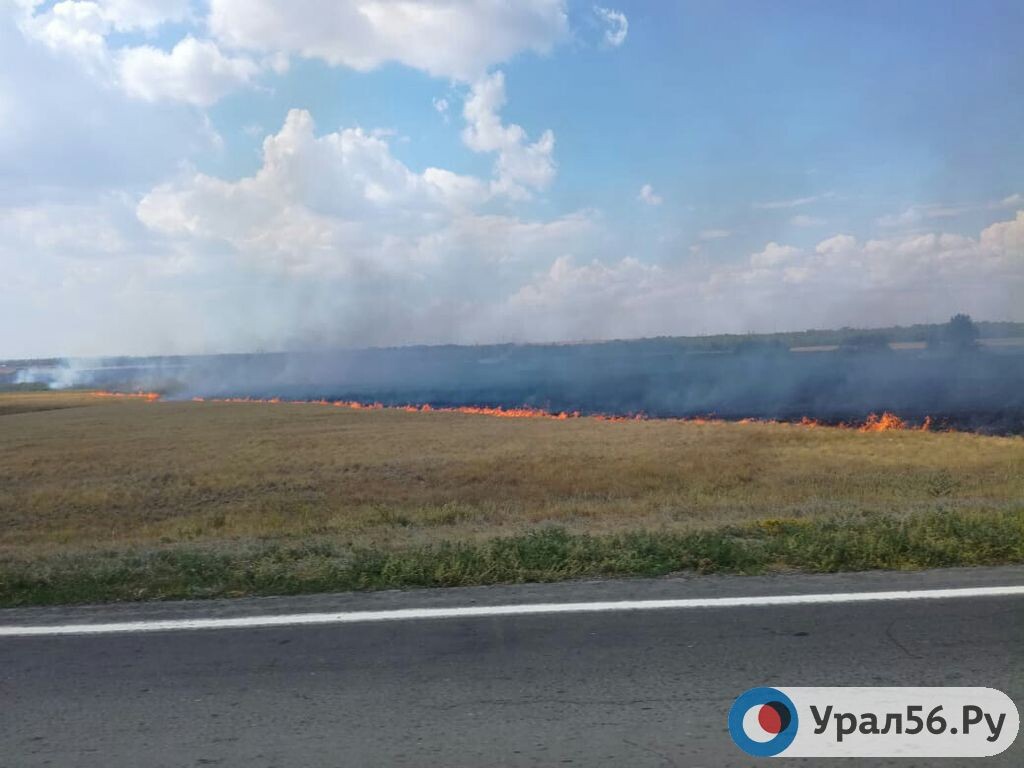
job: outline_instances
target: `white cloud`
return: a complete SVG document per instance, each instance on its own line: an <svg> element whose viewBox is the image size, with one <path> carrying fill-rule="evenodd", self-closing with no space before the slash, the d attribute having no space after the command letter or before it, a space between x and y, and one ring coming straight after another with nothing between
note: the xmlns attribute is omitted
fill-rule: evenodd
<svg viewBox="0 0 1024 768"><path fill-rule="evenodd" d="M852 251L857 245L856 239L852 236L844 234L838 234L818 243L815 249L816 254L827 255L848 252Z"/></svg>
<svg viewBox="0 0 1024 768"><path fill-rule="evenodd" d="M710 327L720 332L744 332L754 329L886 325L942 320L961 310L978 317L1024 319L1024 210L1012 220L994 223L975 238L935 233L860 242L850 235L833 235L809 250L773 242L736 265L693 264L660 267L630 258L578 264L573 258L562 257L511 296L507 303L517 311L529 338L572 339L691 333Z"/></svg>
<svg viewBox="0 0 1024 768"><path fill-rule="evenodd" d="M955 218L964 214L1006 209L1015 210L1024 205L1024 196L1016 193L999 200L981 202L952 204L946 203L912 204L898 214L889 214L878 218L876 222L879 226L890 228L910 228L922 225L933 219Z"/></svg>
<svg viewBox="0 0 1024 768"><path fill-rule="evenodd" d="M124 222L118 222L112 211L118 208L121 201L107 197L93 204L48 204L0 208L0 228L6 248L15 247L39 257L60 256L94 261L107 255L124 251L127 242L121 226Z"/></svg>
<svg viewBox="0 0 1024 768"><path fill-rule="evenodd" d="M993 224L982 231L980 238L981 245L996 254L1002 254L1006 261L1006 265L1024 268L1024 210L1019 210L1013 220Z"/></svg>
<svg viewBox="0 0 1024 768"><path fill-rule="evenodd" d="M1024 303L1024 211L968 237L937 232L893 232L871 241L840 233L803 247L773 241L728 257L729 240L716 244L714 261L700 256L701 243L729 236L727 230L703 230L690 248L696 259L651 261L618 251L597 212L585 210L536 219L510 212L509 201L540 194L556 177L552 131L533 133L505 118L505 76L486 69L522 51L546 51L566 35L565 8L562 2L389 2L385 0L213 0L221 25L211 32L183 0L65 1L21 4L23 12L0 19L0 176L8 182L0 187L0 325L41 328L34 338L63 340L65 351L190 351L216 345L241 349L314 340L357 344L626 336L715 330L921 321L963 310L982 317L1020 317ZM405 165L393 152L388 133L349 127L317 133L310 113L293 109L278 132L265 137L259 170L237 179L196 172L190 162L212 169L218 137L198 106L288 67L289 56L311 56L363 70L394 61L459 81L433 103L440 114L455 115L453 94L465 93L462 140L470 150L494 157L493 173L469 176L444 168ZM828 198L829 194L754 204L801 228L825 223L792 210ZM910 206L913 226L942 222L968 206ZM968 207L991 216L1022 205L1020 194ZM168 48L165 24L184 20L193 33ZM637 197L650 205L663 200L647 183ZM243 130L253 137L265 132L255 124Z"/></svg>
<svg viewBox="0 0 1024 768"><path fill-rule="evenodd" d="M821 226L826 223L824 219L804 214L800 214L793 216L790 220L790 225L801 228L811 228Z"/></svg>
<svg viewBox="0 0 1024 768"><path fill-rule="evenodd" d="M791 261L800 253L799 249L791 246L781 245L775 242L769 242L762 251L751 255L750 260L750 265L757 268L768 267L775 267Z"/></svg>
<svg viewBox="0 0 1024 768"><path fill-rule="evenodd" d="M252 82L259 72L259 66L245 57L226 57L214 43L186 36L169 53L147 45L123 50L120 59L120 82L128 94L149 101L171 100L206 106L213 104L226 94Z"/></svg>
<svg viewBox="0 0 1024 768"><path fill-rule="evenodd" d="M698 240L707 241L728 238L731 234L731 230L721 229L708 229L700 232L698 236Z"/></svg>
<svg viewBox="0 0 1024 768"><path fill-rule="evenodd" d="M98 3L78 0L62 0L40 14L36 14L34 5L25 5L19 20L19 26L26 36L41 42L53 51L67 52L76 57L95 74L104 74L109 66L106 36L111 30L111 21L105 17Z"/></svg>
<svg viewBox="0 0 1024 768"><path fill-rule="evenodd" d="M531 190L536 191L545 189L554 178L556 170L553 154L555 138L551 130L545 130L537 141L530 143L523 128L516 124L504 124L499 113L506 101L504 74L499 71L482 78L475 82L464 104L463 113L466 124L461 136L467 147L476 152L497 153L493 189L496 194L505 194L515 198L528 197Z"/></svg>
<svg viewBox="0 0 1024 768"><path fill-rule="evenodd" d="M530 233L543 232L541 239L562 239L565 231L581 232L587 219L563 218L553 230L526 224L512 226L506 217L481 217L472 211L490 198L493 183L434 167L416 174L393 156L385 138L354 127L317 137L310 114L302 110L291 110L281 130L263 141L263 165L256 174L232 183L199 173L153 189L138 205L138 217L151 229L170 235L226 243L245 260L262 268L296 272L320 271L338 274L371 271L402 271L445 258L443 244L473 242L476 253L503 259L518 248L507 241L536 242Z"/></svg>
<svg viewBox="0 0 1024 768"><path fill-rule="evenodd" d="M190 8L190 0L97 0L103 15L119 32L137 29L151 30L167 22L181 22L189 16Z"/></svg>
<svg viewBox="0 0 1024 768"><path fill-rule="evenodd" d="M143 0L137 3L126 0L63 0L41 12L33 5L25 6L18 23L24 35L41 42L54 52L72 56L103 84L119 86L132 96L148 101L170 100L205 106L212 104L228 92L249 84L262 68L244 56L225 56L213 42L186 36L168 52L148 45L110 48L109 35L134 30L151 30L166 22L185 19L189 11L188 0ZM279 62L272 57L265 64L279 70Z"/></svg>
<svg viewBox="0 0 1024 768"><path fill-rule="evenodd" d="M60 0L49 7L37 0L15 2L19 25L25 34L44 43L54 50L67 50L87 58L101 59L106 57L106 37L112 32L151 31L167 22L182 22L189 16L190 6L189 0Z"/></svg>
<svg viewBox="0 0 1024 768"><path fill-rule="evenodd" d="M55 197L65 202L89 191L149 185L173 172L184 159L201 157L215 149L213 137L201 115L187 106L156 105L130 98L112 82L113 71L104 67L102 78L76 58L54 54L36 39L25 37L14 17L0 12L0 110L5 114L0 123L0 183L0 206L10 201L24 202Z"/></svg>
<svg viewBox="0 0 1024 768"><path fill-rule="evenodd" d="M157 347L173 351L175 338L200 346L203 335L202 321L195 311L201 292L182 291L181 274L189 268L189 256L171 252L151 238L134 216L134 203L128 196L117 194L95 195L89 203L51 203L0 208L0 261L5 267L5 280L0 281L0 323L19 323L31 316L32 332L15 334L5 343L5 354L28 357L43 354L106 354L126 349L142 352Z"/></svg>
<svg viewBox="0 0 1024 768"><path fill-rule="evenodd" d="M235 89L250 85L261 72L286 73L293 54L365 71L392 61L466 83L475 83L474 92L489 89L497 102L504 102L504 82L500 75L487 75L488 68L527 50L545 53L569 33L564 0L520 0L516 3L475 0L212 0L206 17L195 17L188 0L61 0L49 7L32 0L19 0L14 16L24 36L72 58L107 85L118 85L132 95L148 101L169 100L208 106ZM523 196L525 187L543 188L552 173L553 134L547 132L531 145L511 134L522 130L513 124L504 130L509 141L498 160L506 167L510 191ZM187 21L192 31L170 48L127 42L116 33L151 32L165 23ZM447 114L447 98L434 101L441 114ZM198 33L209 31L215 39L197 39Z"/></svg>
<svg viewBox="0 0 1024 768"><path fill-rule="evenodd" d="M418 239L416 245L420 262L458 264L460 269L471 269L475 265L531 263L558 255L569 256L589 248L598 229L593 212L584 211L567 214L548 221L532 221L504 215L463 214L455 216L440 229Z"/></svg>
<svg viewBox="0 0 1024 768"><path fill-rule="evenodd" d="M716 331L902 323L941 319L961 310L982 318L1021 318L1024 289L1024 211L982 229L976 237L935 233L863 240L839 233L805 249L774 242L736 263L703 261L656 263L614 256L597 215L584 211L544 221L487 213L461 206L487 183L440 170L416 174L394 159L383 139L353 128L317 136L307 115L297 111L266 143L263 167L255 174L232 182L196 173L153 190L137 207L138 221L132 221L130 197L103 198L94 206L22 206L0 211L0 256L9 277L0 288L0 322L30 319L71 352L153 351L269 347L300 343L384 344L422 342L603 338Z"/></svg>
<svg viewBox="0 0 1024 768"><path fill-rule="evenodd" d="M655 206L662 205L663 199L660 195L656 194L651 184L644 184L641 188L638 194L637 199L648 205Z"/></svg>
<svg viewBox="0 0 1024 768"><path fill-rule="evenodd" d="M442 118L445 124L450 124L450 112L451 104L447 98L443 97L436 97L432 99L432 104L434 109Z"/></svg>
<svg viewBox="0 0 1024 768"><path fill-rule="evenodd" d="M220 40L233 47L265 52L282 51L365 71L393 61L439 76L470 82L479 78L492 66L505 61L525 50L545 53L568 35L568 23L564 0L517 0L513 3L490 0L428 0L396 2L377 0L211 0L209 27Z"/></svg>
<svg viewBox="0 0 1024 768"><path fill-rule="evenodd" d="M384 137L355 127L318 135L308 112L292 110L280 131L263 141L263 162L257 173L232 182L196 172L153 189L138 202L137 216L153 236L165 237L175 250L197 258L192 268L229 269L233 276L214 314L251 302L255 286L273 286L261 327L244 331L250 345L281 346L300 338L302 343L379 344L491 340L518 326L518 315L502 303L513 287L522 284L522 272L559 258L594 252L602 240L596 215L586 210L540 221L479 211L491 197L493 182L434 167L417 174L394 157Z"/></svg>
<svg viewBox="0 0 1024 768"><path fill-rule="evenodd" d="M561 256L545 271L511 295L506 302L505 317L513 317L524 338L536 340L577 340L648 335L670 324L664 321L679 314L675 309L660 317L653 316L679 295L678 285L665 292L665 269L630 257L607 264L597 260L579 265L572 256Z"/></svg>
<svg viewBox="0 0 1024 768"><path fill-rule="evenodd" d="M612 47L620 47L624 42L628 33L628 19L624 13L595 5L593 11L600 21L605 24L604 39L605 43Z"/></svg>
<svg viewBox="0 0 1024 768"><path fill-rule="evenodd" d="M900 213L882 216L876 221L879 226L890 228L911 227L932 219L951 218L958 216L973 210L976 206L964 205L926 204L928 205L912 205Z"/></svg>
<svg viewBox="0 0 1024 768"><path fill-rule="evenodd" d="M834 193L829 192L823 194L790 199L753 203L754 209L767 210L773 210L794 208L799 207L833 197Z"/></svg>

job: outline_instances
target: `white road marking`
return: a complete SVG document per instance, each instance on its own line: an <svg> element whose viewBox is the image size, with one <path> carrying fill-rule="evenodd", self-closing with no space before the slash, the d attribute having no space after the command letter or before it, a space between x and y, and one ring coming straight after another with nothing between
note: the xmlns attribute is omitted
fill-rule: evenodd
<svg viewBox="0 0 1024 768"><path fill-rule="evenodd" d="M0 637L33 637L67 635L101 635L105 634L300 626L429 619L455 619L601 612L813 605L910 600L924 600L1024 596L1024 585L1016 586L822 594L588 602L400 609L388 610L266 615L226 618L200 618L26 626L0 625Z"/></svg>

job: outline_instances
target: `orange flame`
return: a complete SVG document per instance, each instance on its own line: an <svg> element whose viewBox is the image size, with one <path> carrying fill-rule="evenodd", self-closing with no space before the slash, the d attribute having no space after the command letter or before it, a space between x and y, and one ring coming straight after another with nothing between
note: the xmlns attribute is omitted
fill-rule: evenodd
<svg viewBox="0 0 1024 768"><path fill-rule="evenodd" d="M903 430L907 428L906 421L888 411L879 415L872 413L868 416L865 422L858 430L862 432L881 432L899 430Z"/></svg>
<svg viewBox="0 0 1024 768"><path fill-rule="evenodd" d="M584 415L577 411L554 411L528 406L513 408L478 406L433 406L429 404L409 404L398 406L386 406L380 402L366 403L358 401L300 400L289 400L278 397L266 398L236 397L210 398L195 396L190 400L199 403L278 404L282 403L316 405L355 410L394 410L412 413L454 413L502 418L522 418L556 420L560 421L583 418L616 423L635 421L665 421L703 425L724 423L728 420L711 415L673 418L656 418L640 413L630 415L598 414ZM914 429L905 420L890 412L880 414L870 413L863 424L835 424L833 428L855 429L867 433ZM750 417L732 420L739 424L786 424L808 428L830 426L818 420L806 416L797 421L787 421ZM136 399L153 402L163 399L161 394L149 392L122 392L98 391L92 393L94 397ZM932 417L928 416L917 430L930 432L933 428Z"/></svg>
<svg viewBox="0 0 1024 768"><path fill-rule="evenodd" d="M142 399L150 402L154 402L161 399L161 394L152 392L136 392L128 393L101 391L92 392L93 397L127 399Z"/></svg>

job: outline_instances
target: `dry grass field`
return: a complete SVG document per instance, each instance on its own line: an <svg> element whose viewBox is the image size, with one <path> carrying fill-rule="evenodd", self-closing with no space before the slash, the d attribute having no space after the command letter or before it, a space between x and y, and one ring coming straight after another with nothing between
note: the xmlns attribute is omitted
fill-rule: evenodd
<svg viewBox="0 0 1024 768"><path fill-rule="evenodd" d="M449 413L355 410L308 404L153 402L97 398L87 393L0 394L0 600L9 604L58 600L265 592L410 583L454 583L595 573L652 572L648 564L562 568L512 572L484 564L489 574L422 575L450 549L493 560L493 541L528 541L537 546L602 546L613 554L626 552L629 536L643 536L650 546L699 547L718 537L732 550L761 535L860 530L874 537L881 528L928 523L925 539L951 535L948 524L983 526L995 545L971 556L966 538L964 556L982 562L1016 558L1024 531L1024 439L911 431L871 432L799 425L516 419ZM385 558L384 571L414 552L419 577L339 578L360 558ZM794 556L761 549L749 567L817 567ZM827 561L820 567L929 564L916 555L891 561ZM204 574L210 558L236 574L233 578ZM259 567L269 557L275 564L270 582L261 581ZM153 566L195 572L156 578ZM697 558L707 569L718 566L716 556ZM956 540L944 547L944 559L956 554ZM670 559L652 571L692 561ZM168 562L187 555L189 566Z"/></svg>
<svg viewBox="0 0 1024 768"><path fill-rule="evenodd" d="M64 409L98 404L99 400L91 392L77 391L69 391L58 393L46 391L25 391L21 392L0 392L0 416L12 414Z"/></svg>

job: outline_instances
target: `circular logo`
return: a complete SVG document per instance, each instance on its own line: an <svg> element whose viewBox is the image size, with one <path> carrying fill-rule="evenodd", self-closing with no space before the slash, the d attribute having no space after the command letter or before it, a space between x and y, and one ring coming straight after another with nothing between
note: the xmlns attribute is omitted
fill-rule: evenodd
<svg viewBox="0 0 1024 768"><path fill-rule="evenodd" d="M789 697L775 688L763 687L749 690L737 698L730 711L728 720L730 733L736 744L750 755L764 757L777 755L787 748L795 738L798 726L798 719L796 709Z"/></svg>

